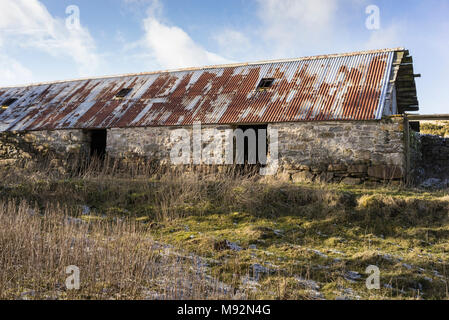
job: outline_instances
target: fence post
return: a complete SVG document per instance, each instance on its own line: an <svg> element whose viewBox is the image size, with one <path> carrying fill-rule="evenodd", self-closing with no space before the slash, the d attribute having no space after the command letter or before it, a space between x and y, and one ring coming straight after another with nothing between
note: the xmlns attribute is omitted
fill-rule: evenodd
<svg viewBox="0 0 449 320"><path fill-rule="evenodd" d="M407 114L404 114L404 125L405 145L405 182L407 186L411 181L410 173L411 169L411 156L410 151L411 153L410 146L410 128L408 116Z"/></svg>

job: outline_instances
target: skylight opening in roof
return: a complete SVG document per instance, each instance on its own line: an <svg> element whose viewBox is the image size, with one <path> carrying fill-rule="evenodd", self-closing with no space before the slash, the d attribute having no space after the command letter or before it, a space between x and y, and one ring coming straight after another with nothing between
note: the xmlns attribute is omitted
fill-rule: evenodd
<svg viewBox="0 0 449 320"><path fill-rule="evenodd" d="M122 99L126 97L133 89L131 88L123 88L125 89L121 89L116 95L115 98L118 99Z"/></svg>
<svg viewBox="0 0 449 320"><path fill-rule="evenodd" d="M1 104L1 109L6 109L18 100L17 98L10 98L8 99Z"/></svg>
<svg viewBox="0 0 449 320"><path fill-rule="evenodd" d="M273 78L263 78L260 82L257 88L259 91L263 91L269 89L273 84L275 79Z"/></svg>

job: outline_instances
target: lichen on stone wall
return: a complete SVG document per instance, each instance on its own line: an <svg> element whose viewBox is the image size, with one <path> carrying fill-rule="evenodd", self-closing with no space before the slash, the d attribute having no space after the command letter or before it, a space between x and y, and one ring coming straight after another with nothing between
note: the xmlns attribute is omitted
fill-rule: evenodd
<svg viewBox="0 0 449 320"><path fill-rule="evenodd" d="M108 130L106 152L112 158L134 161L143 159L157 162L161 165L167 166L171 165L170 153L176 142L172 140L171 134L175 130L181 129L186 130L190 138L191 164L193 164L193 139L195 139L192 126L186 127L157 127L135 128L118 128ZM216 130L216 133L222 137L222 144L218 146L217 152L224 156L226 146L225 139L226 130L233 129L229 126L208 126L202 126L202 142L201 149L203 152L210 141L207 141L207 136L212 137L208 132L212 129Z"/></svg>
<svg viewBox="0 0 449 320"><path fill-rule="evenodd" d="M0 133L0 165L10 165L14 164L18 161L27 160L38 160L48 158L67 160L72 158L83 157L89 154L89 139L87 134L81 130L56 130L52 131L18 132L4 132Z"/></svg>
<svg viewBox="0 0 449 320"><path fill-rule="evenodd" d="M279 132L279 149L280 173L283 178L289 178L296 182L308 181L327 182L341 182L353 185L369 182L388 181L400 181L404 178L405 170L405 152L403 126L402 118L367 122L314 122L278 124L269 125L272 128L276 128Z"/></svg>
<svg viewBox="0 0 449 320"><path fill-rule="evenodd" d="M279 163L278 178L296 181L343 182L349 184L359 184L363 182L393 181L400 182L405 176L405 152L403 126L403 118L378 121L345 122L341 121L323 122L308 122L273 124L268 126L268 131L277 129L279 145ZM173 146L170 136L171 132L181 128L177 127L155 127L151 128L134 128L112 129L108 130L108 141L107 152L111 157L130 159L141 158L155 160L164 165L170 165L170 151ZM226 131L233 128L229 126L204 126L203 131L213 128L218 129L217 134L224 135ZM192 136L192 127L184 127L188 132ZM223 144L221 152L225 152L226 144ZM208 141L203 141L203 149Z"/></svg>
<svg viewBox="0 0 449 320"><path fill-rule="evenodd" d="M342 182L348 184L374 183L388 181L401 182L405 176L405 146L403 118L399 117L376 121L349 121L303 122L272 124L268 125L268 132L278 132L278 153L279 163L278 178L300 182L305 181L328 182ZM171 133L179 129L185 129L192 145L196 137L192 126L180 127L113 128L107 130L107 141L106 152L110 158L133 162L150 162L162 166L171 166L171 151L177 141L172 141ZM89 133L81 130L60 130L19 133L13 132L1 134L0 159L6 162L27 158L34 158L51 154L61 159L73 155L84 157L89 156ZM202 126L202 150L223 155L229 150L227 135L234 127L224 125L216 126ZM206 148L209 142L206 138L207 132L212 130L213 135L222 137L222 144L217 145L217 150ZM190 164L194 164L193 153Z"/></svg>

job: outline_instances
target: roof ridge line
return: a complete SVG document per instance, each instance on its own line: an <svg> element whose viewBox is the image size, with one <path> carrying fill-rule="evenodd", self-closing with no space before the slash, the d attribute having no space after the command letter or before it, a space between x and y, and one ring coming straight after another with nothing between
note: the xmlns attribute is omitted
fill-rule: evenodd
<svg viewBox="0 0 449 320"><path fill-rule="evenodd" d="M397 48L357 51L353 52L332 54L322 55L308 56L297 58L293 58L269 60L264 60L252 62L235 63L197 67L192 67L172 69L154 71L138 73L121 74L105 76L92 77L69 79L65 80L49 81L19 85L15 85L0 87L0 89L8 88L9 89L13 88L30 87L55 84L92 80L110 79L135 76L140 76L157 74L174 73L178 72L195 71L224 68L240 67L276 63L291 62L322 59L342 57L378 53L398 51L405 51L405 47L397 47Z"/></svg>

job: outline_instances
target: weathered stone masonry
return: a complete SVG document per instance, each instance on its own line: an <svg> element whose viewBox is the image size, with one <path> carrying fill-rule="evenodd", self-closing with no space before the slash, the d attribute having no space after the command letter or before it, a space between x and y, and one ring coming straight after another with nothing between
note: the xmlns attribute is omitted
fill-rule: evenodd
<svg viewBox="0 0 449 320"><path fill-rule="evenodd" d="M132 159L137 158L158 159L164 161L161 159L169 159L170 145L170 131L174 128L166 127L151 127L147 128L131 128L121 129L119 128L109 129L107 133L107 144L106 151L109 156L113 158Z"/></svg>
<svg viewBox="0 0 449 320"><path fill-rule="evenodd" d="M368 181L393 180L400 180L404 178L405 168L403 122L402 118L368 122L314 122L273 124L268 126L268 130L275 129L279 131L279 159L280 167L278 173L281 178L296 181L313 180L323 182L342 182L352 184L357 184ZM169 163L170 152L172 145L170 138L170 132L179 127L160 127L158 128L142 128L114 129L108 130L108 142L107 151L110 156L119 158L134 157L144 157L148 159L158 159L165 164ZM221 126L216 127L224 138L224 132L231 126ZM205 125L203 132L214 127ZM186 128L191 134L191 127Z"/></svg>
<svg viewBox="0 0 449 320"><path fill-rule="evenodd" d="M426 135L422 135L421 138L421 161L419 164L423 172L423 178L428 178L430 177L442 179L449 179L449 138L443 138L438 136Z"/></svg>
<svg viewBox="0 0 449 320"><path fill-rule="evenodd" d="M13 165L17 160L28 159L38 159L44 157L50 157L65 160L75 157L88 155L90 146L89 135L85 132L81 130L54 130L50 131L20 132L6 132L0 133L0 165Z"/></svg>
<svg viewBox="0 0 449 320"><path fill-rule="evenodd" d="M181 128L187 130L192 138L193 127L159 127L137 128L125 128L109 129L107 136L107 153L110 157L122 159L125 158L144 158L148 160L155 160L163 165L170 165L170 153L174 144L171 140L171 131ZM202 127L203 148L209 143L206 134L210 129L217 129L222 138L222 148L216 151L223 153L226 147L225 134L226 130L233 129L231 126L214 126L208 125Z"/></svg>
<svg viewBox="0 0 449 320"><path fill-rule="evenodd" d="M349 184L390 180L401 181L405 176L405 156L403 118L399 117L376 121L352 121L306 122L270 124L267 130L278 129L279 145L279 165L278 177L295 181L343 182ZM89 135L84 130L63 130L61 131L44 131L24 133L3 133L1 138L0 156L3 162L23 158L31 158L49 153L64 158L89 154ZM173 144L170 138L170 132L181 127L149 127L145 128L116 128L107 130L107 154L113 158L138 158L155 161L161 164L170 164L170 154ZM224 132L235 127L227 126L209 126L203 126L203 135L208 129L215 128L225 137ZM185 127L191 135L193 127ZM203 147L207 145L208 141L203 141ZM221 151L224 155L225 142Z"/></svg>
<svg viewBox="0 0 449 320"><path fill-rule="evenodd" d="M400 180L404 178L405 168L403 124L402 118L396 119L392 118L387 120L367 122L320 122L279 124L270 126L279 130L279 148L280 172L295 181L313 180L323 182L343 182L349 184L358 184L368 181L391 180Z"/></svg>

